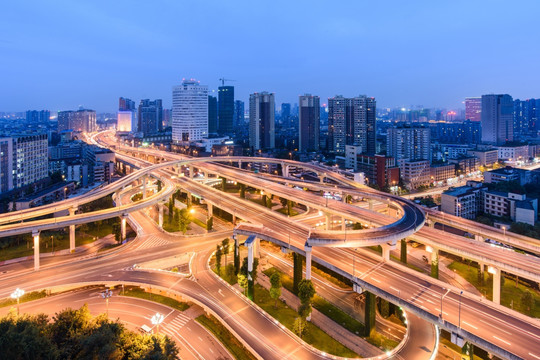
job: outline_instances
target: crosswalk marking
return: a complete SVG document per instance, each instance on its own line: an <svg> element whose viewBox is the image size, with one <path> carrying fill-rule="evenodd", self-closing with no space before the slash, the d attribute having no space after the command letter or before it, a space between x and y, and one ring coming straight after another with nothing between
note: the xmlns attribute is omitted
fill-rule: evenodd
<svg viewBox="0 0 540 360"><path fill-rule="evenodd" d="M168 240L164 239L157 236L151 236L146 239L139 245L137 249L145 249L150 248L157 247L169 244L172 243Z"/></svg>
<svg viewBox="0 0 540 360"><path fill-rule="evenodd" d="M175 318L168 322L164 327L164 331L166 330L174 333L178 333L183 326L188 323L191 319L187 316L183 314L178 314Z"/></svg>

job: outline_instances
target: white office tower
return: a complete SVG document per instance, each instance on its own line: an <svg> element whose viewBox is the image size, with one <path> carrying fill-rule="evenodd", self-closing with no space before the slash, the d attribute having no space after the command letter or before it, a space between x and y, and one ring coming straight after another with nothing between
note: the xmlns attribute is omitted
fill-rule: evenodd
<svg viewBox="0 0 540 360"><path fill-rule="evenodd" d="M173 87L172 122L172 139L174 143L186 143L192 141L198 141L208 136L208 85L202 85L194 79L184 80L181 85Z"/></svg>
<svg viewBox="0 0 540 360"><path fill-rule="evenodd" d="M118 111L117 116L117 131L122 132L128 132L132 131L132 125L134 116L134 112L130 110L125 110L123 111Z"/></svg>
<svg viewBox="0 0 540 360"><path fill-rule="evenodd" d="M482 132L482 142L487 144L496 145L501 145L506 142L510 142L514 140L513 133L513 113L514 109L513 99L510 95L504 94L491 94L482 96L481 124Z"/></svg>
<svg viewBox="0 0 540 360"><path fill-rule="evenodd" d="M275 125L274 102L274 94L266 92L250 94L249 113L250 117L249 134L250 145L254 150L269 149L273 149L275 146Z"/></svg>

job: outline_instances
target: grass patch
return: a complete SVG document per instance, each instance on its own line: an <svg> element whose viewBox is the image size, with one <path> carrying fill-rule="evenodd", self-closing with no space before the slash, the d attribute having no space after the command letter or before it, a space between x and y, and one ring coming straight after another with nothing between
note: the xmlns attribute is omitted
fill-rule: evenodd
<svg viewBox="0 0 540 360"><path fill-rule="evenodd" d="M207 224L202 221L198 219L194 218L192 218L192 222L206 230L207 230Z"/></svg>
<svg viewBox="0 0 540 360"><path fill-rule="evenodd" d="M47 291L44 290L40 291L35 291L27 293L20 297L19 302L22 303L40 299L46 297L46 292ZM7 298L0 301L0 307L13 306L17 304L17 299Z"/></svg>
<svg viewBox="0 0 540 360"><path fill-rule="evenodd" d="M101 252L109 250L115 248L116 248L123 244L116 243L114 244L109 244L99 249L98 248L98 253Z"/></svg>
<svg viewBox="0 0 540 360"><path fill-rule="evenodd" d="M340 325L351 332L361 336L364 330L364 325L339 308L332 304L328 301L316 294L313 301L313 307Z"/></svg>
<svg viewBox="0 0 540 360"><path fill-rule="evenodd" d="M255 286L255 303L265 311L289 329L292 330L295 319L299 316L297 312L292 309L282 302L278 300L278 305L275 309L275 300L270 297L269 291L257 284ZM308 321L305 334L302 339L316 348L329 354L345 357L358 357L358 355L331 337L322 330Z"/></svg>
<svg viewBox="0 0 540 360"><path fill-rule="evenodd" d="M385 350L389 350L394 348L400 343L398 342L390 339L379 333L375 331L372 331L371 335L365 339L374 346L380 347Z"/></svg>
<svg viewBox="0 0 540 360"><path fill-rule="evenodd" d="M202 315L194 319L202 325L214 335L229 351L237 360L256 360L256 357L248 350L242 344L229 330L214 317L211 316Z"/></svg>
<svg viewBox="0 0 540 360"><path fill-rule="evenodd" d="M277 210L276 211L285 215L288 215L287 207L284 207ZM300 213L297 210L293 209L291 209L291 212L290 217L298 215Z"/></svg>
<svg viewBox="0 0 540 360"><path fill-rule="evenodd" d="M511 278L505 277L504 283L501 289L501 305L511 308L523 314L537 318L540 318L540 296L539 292L521 283L515 284L515 279ZM485 271L484 276L485 280L481 283L478 278L478 267L474 263L470 265L465 264L458 261L454 261L447 267L450 269L455 271L480 291L487 299L492 300L493 284L492 275ZM529 311L523 303L522 305L522 295L525 291L529 291L533 294L534 303Z"/></svg>
<svg viewBox="0 0 540 360"><path fill-rule="evenodd" d="M157 302L170 307L178 310L183 311L187 310L191 306L187 303L178 301L172 298L157 294L153 294L145 291L138 287L130 287L125 289L124 294L120 293L120 295L139 298Z"/></svg>

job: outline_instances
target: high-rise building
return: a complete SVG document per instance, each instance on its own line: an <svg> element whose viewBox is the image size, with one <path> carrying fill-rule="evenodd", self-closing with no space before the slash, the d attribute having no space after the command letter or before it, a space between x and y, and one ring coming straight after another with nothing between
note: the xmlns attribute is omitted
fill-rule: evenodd
<svg viewBox="0 0 540 360"><path fill-rule="evenodd" d="M431 132L429 128L415 126L413 127L408 126L396 127L387 129L387 155L393 157L401 168L403 161L413 161L424 160L431 161Z"/></svg>
<svg viewBox="0 0 540 360"><path fill-rule="evenodd" d="M218 89L218 133L221 135L227 135L233 132L234 101L234 86L220 86Z"/></svg>
<svg viewBox="0 0 540 360"><path fill-rule="evenodd" d="M504 144L505 142L514 140L513 133L513 118L514 106L512 97L506 94L502 95L489 94L491 95L482 95L482 110L481 114L482 134L482 142L489 144L497 145Z"/></svg>
<svg viewBox="0 0 540 360"><path fill-rule="evenodd" d="M58 131L69 130L84 132L93 132L97 130L96 119L96 112L93 110L82 109L75 111L58 111Z"/></svg>
<svg viewBox="0 0 540 360"><path fill-rule="evenodd" d="M431 128L431 137L433 141L438 141L441 143L475 144L481 143L481 122L467 120L461 123L437 122L428 126Z"/></svg>
<svg viewBox="0 0 540 360"><path fill-rule="evenodd" d="M466 120L476 121L479 122L481 121L482 103L482 98L480 97L469 97L465 99L465 104L466 112L465 116Z"/></svg>
<svg viewBox="0 0 540 360"><path fill-rule="evenodd" d="M240 100L236 100L234 104L234 120L233 118L234 126L235 128L239 126L243 126L245 123L245 113L244 102Z"/></svg>
<svg viewBox="0 0 540 360"><path fill-rule="evenodd" d="M208 136L208 87L193 79L189 80L184 80L181 85L173 87L172 129L172 138L174 143L193 141L197 141Z"/></svg>
<svg viewBox="0 0 540 360"><path fill-rule="evenodd" d="M164 128L166 127L170 127L172 124L172 113L171 109L163 109L163 124Z"/></svg>
<svg viewBox="0 0 540 360"><path fill-rule="evenodd" d="M217 98L213 96L209 95L208 98L208 133L211 134L217 134L218 130L218 105Z"/></svg>
<svg viewBox="0 0 540 360"><path fill-rule="evenodd" d="M291 104L289 103L282 103L281 106L281 113L280 111L281 120L283 123L287 122L289 118L291 115Z"/></svg>
<svg viewBox="0 0 540 360"><path fill-rule="evenodd" d="M38 123L48 123L50 119L50 111L48 110L43 110L39 111L35 110L30 110L26 112L26 121L28 122L37 124Z"/></svg>
<svg viewBox="0 0 540 360"><path fill-rule="evenodd" d="M275 146L275 117L274 108L275 102L273 93L263 92L250 94L250 102L249 106L250 118L250 132L249 136L250 140L250 145L254 150L267 149L273 149Z"/></svg>
<svg viewBox="0 0 540 360"><path fill-rule="evenodd" d="M0 192L2 193L29 185L48 177L48 138L46 134L40 134L38 135L22 135L0 138Z"/></svg>
<svg viewBox="0 0 540 360"><path fill-rule="evenodd" d="M529 99L522 101L517 98L514 102L514 136L515 138L521 135L532 134L536 134L539 129L538 117L540 110L536 105L540 105L540 100L536 99Z"/></svg>
<svg viewBox="0 0 540 360"><path fill-rule="evenodd" d="M299 152L315 151L319 151L320 121L320 97L307 94L299 97ZM282 113L283 111L283 103L282 108Z"/></svg>
<svg viewBox="0 0 540 360"><path fill-rule="evenodd" d="M128 98L120 97L117 118L117 131L127 132L136 131L138 126L136 113L136 109L135 102Z"/></svg>
<svg viewBox="0 0 540 360"><path fill-rule="evenodd" d="M361 96L353 98L345 98L342 96L337 96L328 99L328 110L329 150L337 154L344 153L346 145L362 146L362 153L372 154L376 154L376 101L374 97Z"/></svg>
<svg viewBox="0 0 540 360"><path fill-rule="evenodd" d="M141 132L144 136L157 133L163 130L163 115L162 100L158 99L151 101L148 99L144 99L140 101L138 109L138 132Z"/></svg>

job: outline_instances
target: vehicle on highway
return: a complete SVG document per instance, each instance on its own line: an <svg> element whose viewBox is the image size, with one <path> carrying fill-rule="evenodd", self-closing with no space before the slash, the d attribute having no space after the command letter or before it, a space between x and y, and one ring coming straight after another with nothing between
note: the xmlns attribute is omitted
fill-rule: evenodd
<svg viewBox="0 0 540 360"><path fill-rule="evenodd" d="M429 263L429 261L426 255L422 255L422 260L427 263Z"/></svg>

